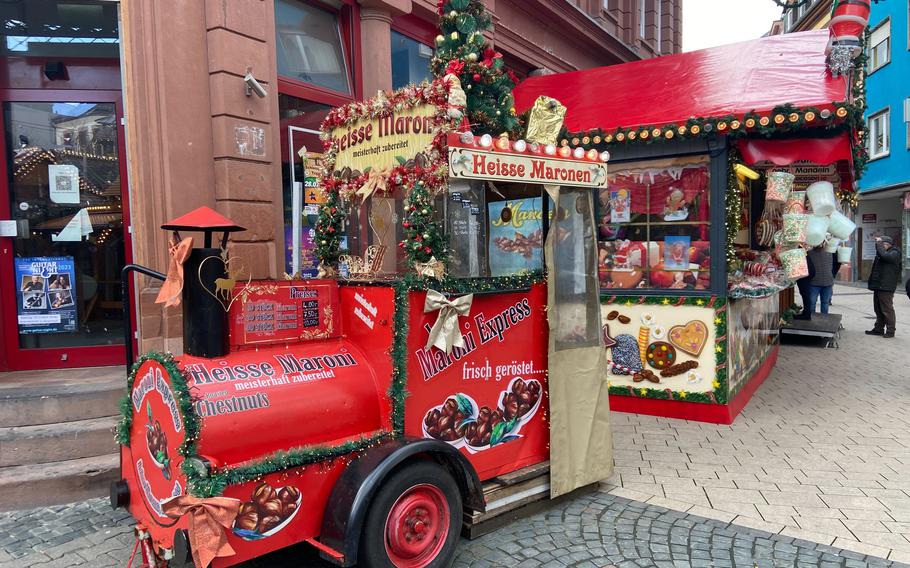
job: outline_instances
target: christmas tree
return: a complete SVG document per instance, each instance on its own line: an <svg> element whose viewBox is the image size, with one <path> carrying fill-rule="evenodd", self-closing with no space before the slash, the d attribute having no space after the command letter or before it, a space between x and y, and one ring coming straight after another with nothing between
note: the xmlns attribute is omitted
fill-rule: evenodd
<svg viewBox="0 0 910 568"><path fill-rule="evenodd" d="M398 244L407 254L411 262L427 262L434 258L441 259L444 255L444 240L441 228L434 218L435 210L432 197L423 181L417 181L410 192L405 212L405 220L402 225L404 230L404 240Z"/></svg>
<svg viewBox="0 0 910 568"><path fill-rule="evenodd" d="M494 50L487 41L483 32L492 29L492 20L481 0L439 0L439 26L441 33L436 39L437 50L432 63L433 73L438 79L452 73L458 77L467 96L467 116L474 134L488 133L495 136L504 132L508 133L517 132L521 122L515 113L512 91L517 80L512 72L504 69L502 54Z"/></svg>

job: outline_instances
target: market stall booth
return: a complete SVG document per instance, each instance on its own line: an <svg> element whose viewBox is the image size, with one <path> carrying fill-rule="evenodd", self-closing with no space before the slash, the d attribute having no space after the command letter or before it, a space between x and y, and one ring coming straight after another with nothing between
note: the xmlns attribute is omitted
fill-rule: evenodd
<svg viewBox="0 0 910 568"><path fill-rule="evenodd" d="M603 334L609 352L611 407L615 410L730 424L774 366L778 354L781 296L806 270L806 249L822 244L850 261L851 205L855 205L854 172L862 169L866 157L858 133L863 121L860 62L847 57L847 67L825 56L830 33L823 31L769 37L710 49L590 70L529 78L514 90L518 112L530 109L541 95L557 99L567 107L560 144L612 152L608 185L599 192L597 213Z"/></svg>

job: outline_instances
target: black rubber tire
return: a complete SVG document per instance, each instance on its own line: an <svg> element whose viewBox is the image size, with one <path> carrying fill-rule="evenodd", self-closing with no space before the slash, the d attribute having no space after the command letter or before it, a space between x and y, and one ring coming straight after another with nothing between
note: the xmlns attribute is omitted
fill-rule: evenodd
<svg viewBox="0 0 910 568"><path fill-rule="evenodd" d="M437 463L429 461L421 461L406 465L391 475L378 490L365 520L360 542L358 565L365 568L396 568L389 558L385 546L385 524L392 507L403 493L416 485L423 484L433 485L442 491L448 503L450 515L450 525L445 544L435 559L429 564L428 568L447 568L452 565L462 523L462 498L457 484L448 471Z"/></svg>

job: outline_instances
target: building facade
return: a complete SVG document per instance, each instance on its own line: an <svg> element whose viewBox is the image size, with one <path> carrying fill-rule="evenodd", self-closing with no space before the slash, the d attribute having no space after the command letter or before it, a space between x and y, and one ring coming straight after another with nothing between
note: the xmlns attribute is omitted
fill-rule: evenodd
<svg viewBox="0 0 910 568"><path fill-rule="evenodd" d="M859 184L861 200L856 217L861 230L862 254L860 278L867 279L874 257L874 237L881 235L889 235L902 247L904 278L910 276L910 203L910 83L906 80L910 71L910 28L908 20L908 6L906 2L880 2L872 5L867 46L867 121L866 143L870 158L866 172Z"/></svg>
<svg viewBox="0 0 910 568"><path fill-rule="evenodd" d="M428 78L435 36L435 0L170 0L119 3L101 0L12 0L0 6L4 37L0 50L3 142L0 148L6 172L0 197L0 278L4 282L0 304L0 370L61 368L122 363L124 335L131 332L140 350L181 350L182 323L178 309L156 305L157 283L143 276L136 279L137 310L124 322L120 269L132 262L165 271L170 260L162 223L201 205L210 206L248 229L232 237L231 252L251 278L280 278L284 273L311 270L307 249L317 205L305 190L319 165L319 124L332 107ZM681 51L681 0L486 0L495 22L490 38L517 76L590 68ZM292 204L294 192L304 193L303 215L295 225Z"/></svg>

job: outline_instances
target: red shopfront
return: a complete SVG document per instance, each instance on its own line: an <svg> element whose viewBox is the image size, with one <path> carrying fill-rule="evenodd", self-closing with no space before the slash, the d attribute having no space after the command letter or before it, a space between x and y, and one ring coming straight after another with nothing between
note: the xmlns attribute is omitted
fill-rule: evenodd
<svg viewBox="0 0 910 568"><path fill-rule="evenodd" d="M123 362L123 327L120 270L130 259L129 217L119 54L118 5L110 2L73 2L41 0L5 3L0 12L4 25L3 43L0 47L0 131L0 167L3 171L0 198L0 370L40 369L118 364Z"/></svg>

